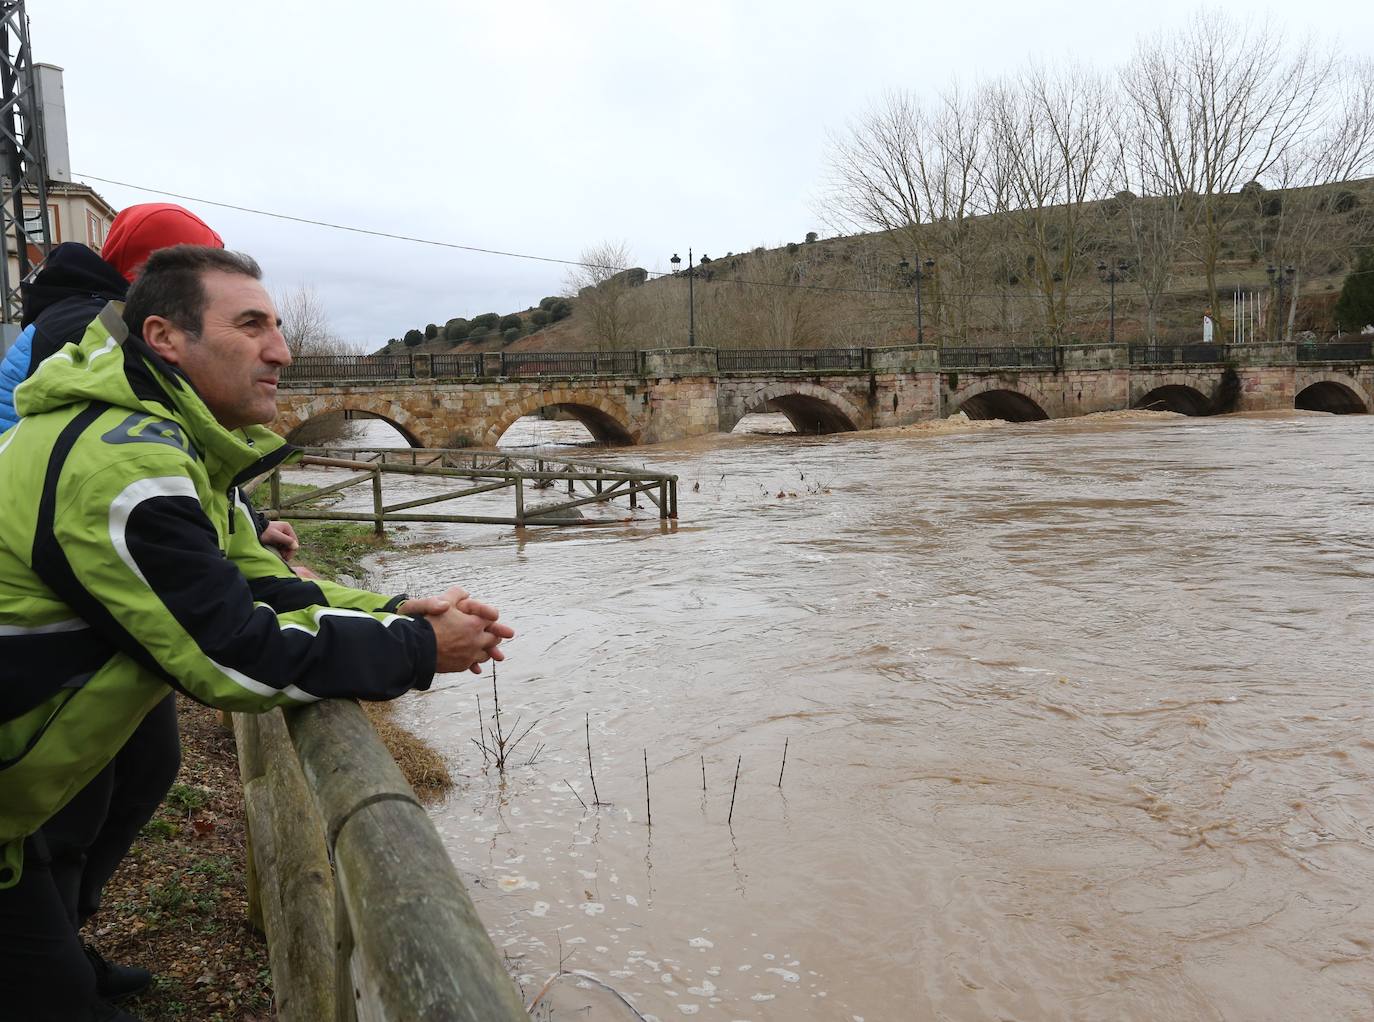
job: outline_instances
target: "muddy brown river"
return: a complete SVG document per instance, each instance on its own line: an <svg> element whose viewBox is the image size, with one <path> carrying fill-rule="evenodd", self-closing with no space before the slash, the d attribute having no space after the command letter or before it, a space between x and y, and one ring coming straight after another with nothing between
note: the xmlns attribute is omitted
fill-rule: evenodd
<svg viewBox="0 0 1374 1022"><path fill-rule="evenodd" d="M478 693L491 714L491 677L447 676L401 705L401 717L449 756L458 785L431 813L495 942L530 998L560 966L616 989L647 1019L781 1020L1366 1019L1374 1016L1374 746L1369 648L1374 639L1374 417L1307 414L1197 419L1137 413L1080 420L805 438L739 433L676 445L568 455L677 472L682 520L665 528L643 508L633 521L559 530L413 526L376 565L375 586L427 593L454 581L498 605L519 632L498 675L503 725L534 726L501 778L476 746ZM529 420L509 442L557 442L562 426ZM603 1010L543 1018L634 1017ZM588 772L587 719L597 792ZM646 820L645 754L653 827Z"/></svg>

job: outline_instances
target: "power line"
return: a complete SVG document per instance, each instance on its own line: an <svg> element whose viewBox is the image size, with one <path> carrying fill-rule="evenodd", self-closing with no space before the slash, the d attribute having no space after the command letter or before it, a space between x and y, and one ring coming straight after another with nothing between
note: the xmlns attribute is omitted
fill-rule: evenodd
<svg viewBox="0 0 1374 1022"><path fill-rule="evenodd" d="M461 251L575 267L622 272L629 268L478 246L382 231L283 213L189 195L89 174L79 173L75 176L144 192L281 220L353 233ZM862 295L910 296L911 289L864 288L789 282L751 280L739 278L715 278L707 263L687 272L706 277L709 282L771 288ZM1052 299L1043 292L1026 294L1011 292L957 292L942 290L941 295L951 299L978 299L1044 301ZM1161 290L1157 296L1198 296L1197 290ZM680 271L646 271L647 276L664 278L682 275ZM1352 270L1349 275L1363 275L1374 271ZM1267 286L1262 282L1254 287L1263 291Z"/></svg>
<svg viewBox="0 0 1374 1022"><path fill-rule="evenodd" d="M76 176L145 192L287 221L339 230L348 232L470 252L558 264L600 269L617 269L612 267L565 259L488 248L369 229L287 214L193 196L88 174L76 174Z"/></svg>

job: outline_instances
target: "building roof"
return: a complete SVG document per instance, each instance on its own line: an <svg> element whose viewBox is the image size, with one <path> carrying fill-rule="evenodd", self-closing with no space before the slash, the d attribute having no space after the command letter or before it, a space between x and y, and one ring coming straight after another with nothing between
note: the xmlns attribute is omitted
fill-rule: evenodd
<svg viewBox="0 0 1374 1022"><path fill-rule="evenodd" d="M90 186L80 182L62 182L50 180L47 184L47 191L49 195L77 196L84 195L100 206L112 217L118 214L118 210L114 207Z"/></svg>

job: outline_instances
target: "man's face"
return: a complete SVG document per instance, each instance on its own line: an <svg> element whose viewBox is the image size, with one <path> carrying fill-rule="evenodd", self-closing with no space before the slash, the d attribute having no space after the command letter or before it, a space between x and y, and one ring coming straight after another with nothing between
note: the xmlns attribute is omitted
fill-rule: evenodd
<svg viewBox="0 0 1374 1022"><path fill-rule="evenodd" d="M172 343L177 357L172 359L188 377L218 422L228 429L270 422L276 415L277 380L281 369L292 362L273 302L260 282L248 276L210 270L201 277L207 300L199 338L175 329Z"/></svg>

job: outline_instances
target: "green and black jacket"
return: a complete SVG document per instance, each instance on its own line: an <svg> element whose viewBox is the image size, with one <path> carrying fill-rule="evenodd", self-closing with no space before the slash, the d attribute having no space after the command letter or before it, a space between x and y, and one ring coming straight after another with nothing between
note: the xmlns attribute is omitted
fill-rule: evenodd
<svg viewBox="0 0 1374 1022"><path fill-rule="evenodd" d="M391 613L398 599L324 582L301 581L261 541L237 486L290 458L294 450L263 426L231 432L219 426L184 376L161 360L137 337L127 338L114 303L88 328L80 343L66 345L15 391L22 421L0 437L0 857L0 888L17 882L23 841L102 769L170 686L203 703L236 711L259 711L337 696L384 700L432 682L436 639L428 622Z"/></svg>

